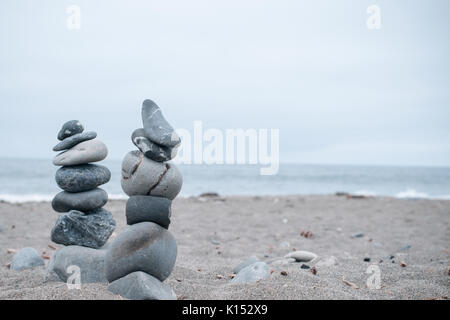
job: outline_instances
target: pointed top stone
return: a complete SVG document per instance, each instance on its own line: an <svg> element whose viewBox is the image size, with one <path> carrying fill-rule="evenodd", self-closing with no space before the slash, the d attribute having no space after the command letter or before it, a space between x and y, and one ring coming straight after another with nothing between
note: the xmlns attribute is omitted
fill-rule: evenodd
<svg viewBox="0 0 450 320"><path fill-rule="evenodd" d="M82 124L77 120L72 120L67 122L62 126L62 127L58 134L57 138L61 141L65 139L78 133L84 132L84 128Z"/></svg>

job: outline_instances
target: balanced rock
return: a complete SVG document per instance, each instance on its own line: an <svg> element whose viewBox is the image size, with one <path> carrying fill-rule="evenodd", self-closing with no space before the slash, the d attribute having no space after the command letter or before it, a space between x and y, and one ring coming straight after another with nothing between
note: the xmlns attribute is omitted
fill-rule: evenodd
<svg viewBox="0 0 450 320"><path fill-rule="evenodd" d="M259 281L270 276L270 271L268 265L264 262L256 262L250 265L249 265L241 270L239 272L231 281L233 283L250 283Z"/></svg>
<svg viewBox="0 0 450 320"><path fill-rule="evenodd" d="M105 276L104 265L106 251L103 247L99 249L95 249L81 246L71 245L62 248L56 251L52 256L47 268L45 277L45 281L56 280L66 282L73 272L68 268L71 266L77 266L80 270L81 283L106 283L108 282ZM54 274L56 275L56 279L52 279Z"/></svg>
<svg viewBox="0 0 450 320"><path fill-rule="evenodd" d="M88 191L93 189L108 182L111 177L111 173L109 169L101 165L85 164L86 165L68 166L64 166L57 170L55 178L59 187L65 191L74 193L75 192L79 192Z"/></svg>
<svg viewBox="0 0 450 320"><path fill-rule="evenodd" d="M124 277L114 281L109 285L108 290L125 298L135 300L175 300L176 296L171 287L152 276L146 273L138 271L129 274Z"/></svg>
<svg viewBox="0 0 450 320"><path fill-rule="evenodd" d="M74 210L60 216L57 221L51 232L51 240L56 243L68 246L71 245L76 245L94 248L99 248L103 246L113 232L116 225L112 215L107 211L103 209L99 209L85 213Z"/></svg>
<svg viewBox="0 0 450 320"><path fill-rule="evenodd" d="M148 99L143 102L142 111L142 117L144 129L146 134L147 138L156 143L163 146L170 147L175 147L181 143L181 139L170 124L165 120L159 107L151 100Z"/></svg>
<svg viewBox="0 0 450 320"><path fill-rule="evenodd" d="M96 138L97 134L98 133L92 131L88 132L78 133L67 138L66 138L55 146L52 151L60 151L72 148L74 146L84 141L91 140L95 138Z"/></svg>
<svg viewBox="0 0 450 320"><path fill-rule="evenodd" d="M132 135L132 140L133 144L137 146L138 148L146 157L158 162L162 162L171 160L175 157L177 153L178 147L166 147L153 142L146 137L144 129L140 128L135 130Z"/></svg>
<svg viewBox="0 0 450 320"><path fill-rule="evenodd" d="M121 182L122 188L126 194L130 196L137 195L151 195L163 197L173 200L178 194L181 189L182 183L182 177L179 171L174 165L166 163L165 164L151 160L144 156L142 152L136 150L128 153L125 157L122 163L122 177Z"/></svg>
<svg viewBox="0 0 450 320"><path fill-rule="evenodd" d="M73 120L66 122L62 127L62 128L59 132L57 138L61 141L67 138L76 134L81 133L85 130L82 124L77 120Z"/></svg>
<svg viewBox="0 0 450 320"><path fill-rule="evenodd" d="M84 164L101 161L105 159L108 153L108 149L104 143L97 139L85 141L74 146L70 149L63 152L54 157L53 164L57 166L70 166Z"/></svg>
<svg viewBox="0 0 450 320"><path fill-rule="evenodd" d="M156 223L167 230L170 223L171 209L171 200L163 197L145 196L133 196L128 199L126 206L126 214L127 224L130 225L142 222L152 222Z"/></svg>
<svg viewBox="0 0 450 320"><path fill-rule="evenodd" d="M85 212L100 208L106 204L108 200L108 194L104 190L99 188L95 188L95 189L87 191L76 193L72 193L65 191L58 193L54 198L52 202L52 206L55 211L60 212L67 212L71 210L76 210L80 211Z"/></svg>
<svg viewBox="0 0 450 320"><path fill-rule="evenodd" d="M43 260L37 251L33 248L28 247L21 250L14 255L11 264L10 269L17 271L21 271L27 269L31 269L38 266L41 266L45 264Z"/></svg>
<svg viewBox="0 0 450 320"><path fill-rule="evenodd" d="M133 272L142 271L151 275L161 281L163 281L170 275L175 263L177 252L176 242L173 236L165 229L154 223L148 222L143 222L130 226L112 242L107 251L105 265L105 271L108 281L112 282Z"/></svg>

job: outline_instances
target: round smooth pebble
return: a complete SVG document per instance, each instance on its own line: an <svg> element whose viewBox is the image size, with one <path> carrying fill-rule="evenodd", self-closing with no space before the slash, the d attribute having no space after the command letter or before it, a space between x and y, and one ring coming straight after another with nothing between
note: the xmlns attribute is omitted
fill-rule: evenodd
<svg viewBox="0 0 450 320"><path fill-rule="evenodd" d="M143 102L142 111L142 117L144 129L147 137L149 139L153 142L163 146L170 147L174 147L180 144L181 140L180 138L173 128L167 121L162 114L161 109L156 104L156 103L149 99L148 99Z"/></svg>
<svg viewBox="0 0 450 320"><path fill-rule="evenodd" d="M145 130L141 128L135 130L132 135L132 142L146 157L158 162L163 162L168 161L174 158L177 154L178 147L166 147L155 143L149 140L145 135Z"/></svg>
<svg viewBox="0 0 450 320"><path fill-rule="evenodd" d="M74 193L75 192L79 192L88 191L93 189L108 182L111 177L111 173L109 169L104 166L89 164L84 165L72 166L64 166L57 170L55 177L57 183L59 187L65 191Z"/></svg>
<svg viewBox="0 0 450 320"><path fill-rule="evenodd" d="M27 269L31 269L38 266L41 266L45 264L43 260L37 251L33 248L28 247L21 250L14 255L11 264L10 269L17 271L21 271Z"/></svg>
<svg viewBox="0 0 450 320"><path fill-rule="evenodd" d="M234 267L233 272L233 273L237 274L238 273L243 269L248 266L252 264L261 261L255 256L250 256L250 257L243 261L241 263Z"/></svg>
<svg viewBox="0 0 450 320"><path fill-rule="evenodd" d="M105 263L105 271L108 281L112 282L133 272L142 271L155 277L162 282L169 276L175 264L177 252L177 246L174 237L165 229L154 223L148 222L143 222L130 226L115 239L110 245L107 251Z"/></svg>
<svg viewBox="0 0 450 320"><path fill-rule="evenodd" d="M101 161L105 159L108 154L108 150L105 144L101 141L97 139L85 141L74 146L70 149L63 152L55 156L53 160L53 164L57 166L69 166L85 164Z"/></svg>
<svg viewBox="0 0 450 320"><path fill-rule="evenodd" d="M54 198L52 202L52 206L55 211L60 212L67 212L71 210L76 210L80 211L85 212L100 208L106 204L108 200L108 194L104 190L99 188L96 188L92 190L76 193L72 193L64 191L57 194Z"/></svg>
<svg viewBox="0 0 450 320"><path fill-rule="evenodd" d="M126 216L127 224L130 225L142 222L152 222L156 223L162 227L168 229L170 223L171 209L171 200L163 197L145 196L133 196L128 199L126 206Z"/></svg>
<svg viewBox="0 0 450 320"><path fill-rule="evenodd" d="M62 126L62 127L58 134L57 138L61 141L67 138L76 134L81 133L85 130L82 124L77 120L72 120L67 122Z"/></svg>
<svg viewBox="0 0 450 320"><path fill-rule="evenodd" d="M69 149L80 143L84 141L95 139L98 133L91 131L88 132L78 133L67 138L62 141L56 145L53 149L53 151L60 151L64 150Z"/></svg>
<svg viewBox="0 0 450 320"><path fill-rule="evenodd" d="M99 248L105 245L105 244L115 229L116 224L111 213L103 209L96 209L85 214L82 212L74 210L60 216L57 221L51 232L51 240L56 243L66 245L75 245L93 248Z"/></svg>
<svg viewBox="0 0 450 320"><path fill-rule="evenodd" d="M140 195L150 195L164 197L172 200L177 196L181 189L182 183L182 178L180 173L175 166L167 163L165 164L154 161L144 156L142 152L136 150L128 153L125 157L122 163L122 172L121 183L123 191L129 196Z"/></svg>
<svg viewBox="0 0 450 320"><path fill-rule="evenodd" d="M231 283L252 283L261 280L270 276L270 271L268 265L264 262L256 262L242 269L231 281Z"/></svg>
<svg viewBox="0 0 450 320"><path fill-rule="evenodd" d="M114 281L109 285L108 290L125 298L135 300L175 300L176 296L171 287L152 276L143 272L139 271L128 274L124 277Z"/></svg>
<svg viewBox="0 0 450 320"><path fill-rule="evenodd" d="M295 262L309 262L317 258L318 256L315 254L311 252L307 251L294 251L284 256L284 258L293 258L297 261Z"/></svg>

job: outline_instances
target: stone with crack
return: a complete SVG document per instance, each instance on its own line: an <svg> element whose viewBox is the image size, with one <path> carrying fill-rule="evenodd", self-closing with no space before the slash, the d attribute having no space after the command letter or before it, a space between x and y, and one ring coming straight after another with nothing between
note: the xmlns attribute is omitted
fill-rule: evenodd
<svg viewBox="0 0 450 320"><path fill-rule="evenodd" d="M144 156L142 152L136 150L128 153L125 157L122 163L122 172L121 183L123 191L129 196L140 195L148 195L164 197L172 200L177 196L181 189L182 183L182 177L175 165L167 163L162 163L154 161Z"/></svg>
<svg viewBox="0 0 450 320"><path fill-rule="evenodd" d="M181 140L180 138L173 128L167 121L162 114L161 109L156 104L156 103L149 99L148 99L143 102L142 109L142 117L144 130L147 138L156 143L163 146L170 147L174 147L180 144Z"/></svg>
<svg viewBox="0 0 450 320"><path fill-rule="evenodd" d="M146 157L158 162L163 162L168 161L174 158L177 153L178 147L169 147L163 146L153 142L146 137L144 129L140 128L135 130L132 135L132 140L133 144L137 146L138 148Z"/></svg>
<svg viewBox="0 0 450 320"><path fill-rule="evenodd" d="M177 249L176 241L169 231L154 223L150 222L143 222L130 226L113 241L107 250L105 265L105 271L108 281L112 282L133 272L142 271L151 275L161 281L164 281L170 274L176 261Z"/></svg>

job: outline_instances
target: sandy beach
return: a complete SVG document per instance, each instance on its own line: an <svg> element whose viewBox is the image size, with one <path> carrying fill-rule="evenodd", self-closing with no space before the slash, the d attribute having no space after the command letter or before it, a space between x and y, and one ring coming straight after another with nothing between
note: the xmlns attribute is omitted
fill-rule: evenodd
<svg viewBox="0 0 450 320"><path fill-rule="evenodd" d="M177 241L178 253L176 265L167 281L173 288L179 299L446 299L450 294L450 201L438 200L406 200L380 197L356 199L330 195L326 196L308 196L258 197L178 198L173 202L171 230ZM19 272L10 270L8 266L12 259L13 251L26 247L33 247L45 256L51 256L54 248L62 247L50 242L49 235L57 216L48 202L15 204L2 202L0 208L0 299L123 299L107 291L107 284L83 284L81 290L69 290L63 282L44 282L45 267ZM271 276L254 284L230 284L233 267L252 255L270 263ZM277 259L294 250L308 250L318 255L319 259L309 264L310 269L301 269L302 263L277 264ZM125 228L125 201L113 200L104 207L112 213L117 222L117 228L110 241ZM371 264L380 267L381 289L369 289L365 283L371 275L365 272ZM357 233L362 233L362 237L351 237ZM323 263L331 260L335 257L335 263Z"/></svg>

